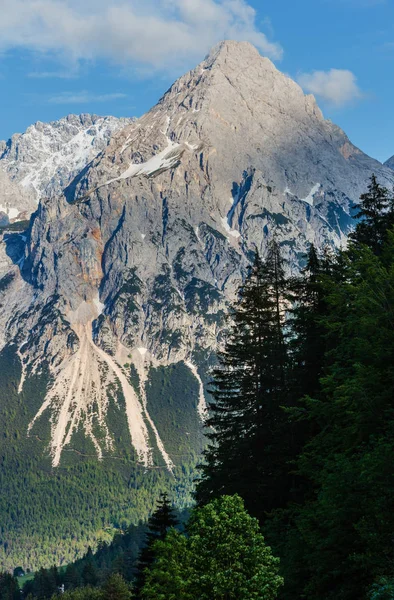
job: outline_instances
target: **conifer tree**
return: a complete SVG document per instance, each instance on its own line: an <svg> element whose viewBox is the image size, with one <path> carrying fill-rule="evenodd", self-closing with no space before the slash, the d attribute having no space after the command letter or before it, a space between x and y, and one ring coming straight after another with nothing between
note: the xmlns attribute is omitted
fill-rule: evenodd
<svg viewBox="0 0 394 600"><path fill-rule="evenodd" d="M57 600L60 598L63 600L103 600L103 593L101 588L96 587L94 588L87 586L66 591L64 594L54 596L52 600ZM26 600L32 600L32 598L27 597Z"/></svg>
<svg viewBox="0 0 394 600"><path fill-rule="evenodd" d="M307 256L307 262L299 277L293 278L291 285L291 305L288 322L291 332L290 350L292 355L293 368L291 393L293 399L297 401L307 395L314 397L319 387L319 380L322 374L325 350L324 339L324 328L321 321L326 312L325 292L322 279L328 270L327 265L318 255L315 246L311 243Z"/></svg>
<svg viewBox="0 0 394 600"><path fill-rule="evenodd" d="M394 479L392 473L392 458L394 451L394 233L387 231L381 247L358 243L338 255L339 276L334 267L326 291L327 311L324 320L329 346L325 361L325 370L318 396L310 399L308 406L310 418L317 426L313 436L306 444L298 459L298 470L310 483L315 491L294 512L295 529L293 538L302 541L293 547L293 553L287 563L300 569L298 578L291 576L296 585L288 590L289 597L306 597L311 600L353 600L366 597L367 590L383 577L391 578L394 553L392 534L394 527L392 500L394 493Z"/></svg>
<svg viewBox="0 0 394 600"><path fill-rule="evenodd" d="M64 582L66 590L71 590L77 588L81 585L81 578L80 574L73 563L67 566L64 576Z"/></svg>
<svg viewBox="0 0 394 600"><path fill-rule="evenodd" d="M20 592L17 578L8 573L4 573L0 572L0 600L20 600Z"/></svg>
<svg viewBox="0 0 394 600"><path fill-rule="evenodd" d="M120 574L113 574L108 579L103 587L102 592L102 600L131 600L132 594L129 585L125 581Z"/></svg>
<svg viewBox="0 0 394 600"><path fill-rule="evenodd" d="M51 598L58 590L55 575L54 569L46 569L42 568L34 575L33 586L33 595L41 600L45 600Z"/></svg>
<svg viewBox="0 0 394 600"><path fill-rule="evenodd" d="M85 563L82 572L82 576L83 584L87 586L96 586L98 582L98 574L96 565L95 565L93 553L91 547L89 546L87 553L85 556Z"/></svg>
<svg viewBox="0 0 394 600"><path fill-rule="evenodd" d="M288 420L282 439L288 438L289 455L288 466L292 478L290 484L287 506L271 512L263 522L265 534L270 543L281 558L282 571L285 581L285 597L289 589L293 592L301 587L309 574L304 572L305 562L302 558L304 543L294 527L294 514L297 506L303 503L314 494L315 486L308 477L301 473L296 461L304 448L320 430L320 421L315 412L310 410L310 403L317 403L321 395L320 380L324 373L328 346L326 329L324 322L328 311L327 296L332 284L327 285L328 280L340 278L338 273L333 276L335 256L328 247L319 254L312 243L306 256L306 264L298 276L292 277L289 283L289 307L287 315L287 326L289 333L289 353L291 357L289 379L289 405L286 409Z"/></svg>
<svg viewBox="0 0 394 600"><path fill-rule="evenodd" d="M158 540L163 540L166 534L169 529L179 524L174 509L169 500L167 493L161 493L156 509L148 520L148 530L146 536L146 542L140 553L137 565L137 573L135 583L135 590L138 595L144 584L145 580L145 571L152 564L154 557L153 545Z"/></svg>
<svg viewBox="0 0 394 600"><path fill-rule="evenodd" d="M205 464L201 467L202 477L198 483L197 496L199 503L206 503L214 496L238 493L243 497L250 512L258 516L278 505L285 503L288 492L288 478L286 461L287 443L281 436L287 419L282 407L286 405L288 398L287 376L288 368L287 344L284 321L286 305L285 301L286 283L279 245L274 241L270 247L264 263L257 254L244 284L240 290L239 298L232 313L232 323L224 351L219 354L219 366L213 373L211 416L207 421L210 443L205 453Z"/></svg>
<svg viewBox="0 0 394 600"><path fill-rule="evenodd" d="M387 231L394 226L394 200L393 195L389 193L388 189L379 184L375 175L373 173L367 192L360 196L360 204L352 207L357 210L353 218L359 219L354 232L349 237L352 242L358 244L363 244L371 249L377 255L381 255L382 246L387 238Z"/></svg>

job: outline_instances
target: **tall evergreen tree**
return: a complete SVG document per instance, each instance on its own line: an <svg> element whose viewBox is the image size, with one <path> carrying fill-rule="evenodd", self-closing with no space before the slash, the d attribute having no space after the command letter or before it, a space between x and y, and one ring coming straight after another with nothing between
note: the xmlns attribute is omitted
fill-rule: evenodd
<svg viewBox="0 0 394 600"><path fill-rule="evenodd" d="M96 567L93 553L91 547L89 546L87 553L85 556L85 562L84 566L82 570L82 581L85 586L96 586L98 583L98 572Z"/></svg>
<svg viewBox="0 0 394 600"><path fill-rule="evenodd" d="M283 598L298 596L310 574L304 554L306 544L295 524L299 509L318 493L318 485L299 466L299 458L314 438L321 432L322 422L320 411L322 396L321 381L332 361L331 354L337 343L336 335L330 335L327 320L330 309L328 298L334 287L346 281L348 260L343 253L336 254L331 248L325 247L319 254L312 243L306 256L306 264L298 276L292 278L289 287L289 309L287 315L287 325L289 333L289 351L291 358L291 366L289 378L289 405L286 411L289 420L284 434L290 438L289 467L292 474L291 486L287 504L284 508L278 505L267 517L263 524L265 535L277 554L281 557L281 570L285 580Z"/></svg>
<svg viewBox="0 0 394 600"><path fill-rule="evenodd" d="M20 600L20 592L17 578L8 573L4 573L0 572L0 600Z"/></svg>
<svg viewBox="0 0 394 600"><path fill-rule="evenodd" d="M146 570L153 562L155 557L153 547L154 543L158 540L163 540L166 534L169 529L178 525L178 520L173 507L169 500L167 493L161 493L156 509L148 520L148 530L146 536L146 542L140 553L137 565L137 573L135 581L135 590L138 596L145 582Z"/></svg>
<svg viewBox="0 0 394 600"><path fill-rule="evenodd" d="M320 386L319 381L322 373L325 351L323 318L327 310L323 280L328 271L328 260L319 257L315 247L312 243L307 253L307 262L299 277L292 278L291 286L291 306L289 313L288 325L291 331L290 349L293 361L291 388L292 398L297 401L307 395L313 398Z"/></svg>
<svg viewBox="0 0 394 600"><path fill-rule="evenodd" d="M306 405L305 398L318 398L320 391L320 379L323 375L327 345L326 333L324 321L328 309L326 297L326 282L332 271L333 258L328 250L321 255L318 254L315 246L311 243L306 258L306 264L297 277L293 277L289 283L289 307L287 317L287 326L289 333L289 351L291 358L291 368L289 376L289 406L287 413L289 418L287 435L291 436L292 440L291 449L291 460L293 464L302 448L314 434L316 428L313 422L309 417ZM300 501L305 490L304 485L294 473L292 501Z"/></svg>
<svg viewBox="0 0 394 600"><path fill-rule="evenodd" d="M70 590L78 588L82 582L81 576L73 563L67 566L64 576L64 582L66 590Z"/></svg>
<svg viewBox="0 0 394 600"><path fill-rule="evenodd" d="M360 196L360 204L353 207L356 211L354 218L359 219L354 232L349 237L352 242L358 244L362 244L370 248L375 254L380 255L382 250L382 246L387 238L387 232L394 224L394 200L393 195L389 193L388 189L379 184L375 175L372 175L370 183L368 187L368 191Z"/></svg>
<svg viewBox="0 0 394 600"><path fill-rule="evenodd" d="M33 585L33 595L41 600L45 600L50 599L53 595L57 593L58 589L56 579L56 572L54 568L48 569L41 568L34 576Z"/></svg>
<svg viewBox="0 0 394 600"><path fill-rule="evenodd" d="M394 445L394 235L388 231L381 248L358 244L339 254L340 276L333 276L327 286L328 311L324 319L330 343L318 398L309 399L308 408L310 417L317 426L314 436L308 441L298 460L298 470L313 486L315 493L296 509L293 521L295 528L293 539L298 538L302 542L294 547L293 564L302 556L302 572L289 596L304 596L311 600L358 600L365 597L370 586L384 578L392 579L394 556L392 537L394 523L392 499L394 495L394 480L392 472Z"/></svg>
<svg viewBox="0 0 394 600"><path fill-rule="evenodd" d="M111 575L104 585L102 591L102 600L131 600L132 594L130 587L122 577L121 575L116 573L116 574Z"/></svg>
<svg viewBox="0 0 394 600"><path fill-rule="evenodd" d="M232 313L232 323L224 351L219 354L219 366L213 373L212 394L215 400L210 406L211 415L207 422L210 442L204 456L205 464L201 466L202 476L197 487L197 498L200 503L206 503L214 495L239 493L245 500L247 508L256 516L260 516L274 507L285 503L288 493L288 477L286 459L288 450L287 443L281 436L287 418L282 408L288 401L287 373L288 369L287 346L284 321L286 306L285 297L286 283L279 245L273 241L264 263L257 254L245 282L240 290L239 298Z"/></svg>

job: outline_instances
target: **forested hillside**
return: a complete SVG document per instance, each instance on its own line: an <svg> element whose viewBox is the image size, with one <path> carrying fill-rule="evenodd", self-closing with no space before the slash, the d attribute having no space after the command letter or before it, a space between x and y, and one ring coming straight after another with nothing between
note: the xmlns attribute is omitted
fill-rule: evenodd
<svg viewBox="0 0 394 600"><path fill-rule="evenodd" d="M65 565L83 555L89 545L96 548L100 541L110 541L116 531L125 531L128 526L146 520L154 508L155 497L166 489L181 508L190 504L196 465L203 445L203 435L196 410L184 410L188 404L197 406L198 384L183 364L154 370L148 392L148 401L152 407L151 412L165 411L165 416L160 423L162 439L168 441L175 466L171 475L156 451L154 468L147 469L135 461L135 454L130 444L129 433L121 412L121 395L118 404L112 403L109 416L117 433L115 455L110 454L98 462L90 441L82 435L75 435L60 467L54 470L45 450L49 441L49 424L42 424L39 431L26 436L29 422L38 408L47 384L47 375L44 364L42 372L28 378L22 393L18 394L21 369L15 346L0 352L0 387L4 400L0 407L0 565L9 570L19 564L34 571L50 564ZM161 389L166 391L166 401L163 407L158 401ZM134 381L137 390L139 382Z"/></svg>

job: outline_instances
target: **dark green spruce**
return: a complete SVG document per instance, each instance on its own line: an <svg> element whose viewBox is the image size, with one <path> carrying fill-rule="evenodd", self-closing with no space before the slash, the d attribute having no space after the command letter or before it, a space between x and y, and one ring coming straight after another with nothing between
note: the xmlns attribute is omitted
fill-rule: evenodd
<svg viewBox="0 0 394 600"><path fill-rule="evenodd" d="M153 547L156 541L164 539L169 529L178 525L178 520L174 509L166 493L161 493L156 509L148 520L148 529L145 544L140 553L137 565L137 570L135 580L135 591L138 596L145 583L146 571L152 564L154 560L154 551Z"/></svg>
<svg viewBox="0 0 394 600"><path fill-rule="evenodd" d="M327 308L320 321L323 328L320 344L325 347L324 366L317 389L306 402L307 418L314 435L305 444L297 461L298 472L307 482L312 493L297 506L292 506L291 533L286 537L287 597L303 597L313 600L354 600L387 597L394 574L393 517L394 478L392 464L394 449L394 259L393 204L388 192L373 177L368 192L362 196L357 216L362 220L357 223L347 251L339 252L324 283Z"/></svg>
<svg viewBox="0 0 394 600"><path fill-rule="evenodd" d="M285 293L287 285L279 245L273 241L264 262L257 254L231 315L232 322L224 351L219 354L219 367L213 372L212 393L214 400L210 406L210 417L207 422L209 443L201 470L202 477L197 486L197 499L200 504L209 501L212 496L238 493L244 498L247 509L257 516L262 516L273 508L286 503L290 487L287 461L290 450L288 437L282 437L287 418L282 407L288 404L288 372L289 368L288 345L285 329Z"/></svg>

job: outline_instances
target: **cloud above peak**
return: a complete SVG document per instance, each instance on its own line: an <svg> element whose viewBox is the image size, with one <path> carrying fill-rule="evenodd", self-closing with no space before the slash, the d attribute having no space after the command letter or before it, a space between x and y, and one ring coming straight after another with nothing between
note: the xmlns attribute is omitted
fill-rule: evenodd
<svg viewBox="0 0 394 600"><path fill-rule="evenodd" d="M79 104L86 103L90 104L96 102L107 102L126 98L128 96L123 93L113 93L93 94L86 91L82 91L78 92L62 92L49 98L48 102L52 104Z"/></svg>
<svg viewBox="0 0 394 600"><path fill-rule="evenodd" d="M350 70L333 69L326 71L314 71L310 73L303 73L298 76L297 80L301 86L306 92L314 94L330 104L338 107L342 107L356 100L360 99L363 95L357 83L357 78Z"/></svg>
<svg viewBox="0 0 394 600"><path fill-rule="evenodd" d="M132 64L141 67L167 71L178 68L188 62L201 59L210 47L222 39L244 40L253 43L263 54L275 59L281 58L282 52L280 45L269 40L266 34L256 27L256 11L244 0L146 0L142 3L138 0L82 0L0 0L0 52L20 48L51 55L55 54L63 60L75 62L100 59L109 60L116 64Z"/></svg>

